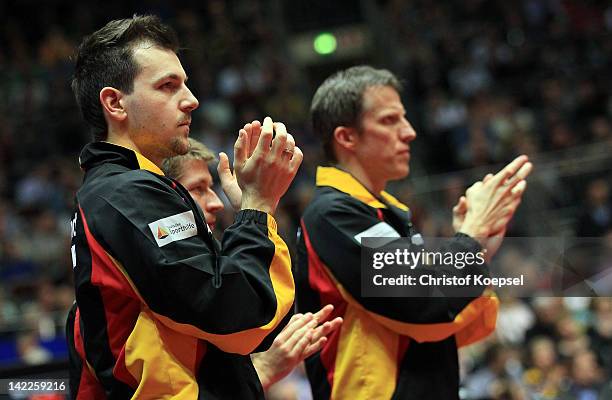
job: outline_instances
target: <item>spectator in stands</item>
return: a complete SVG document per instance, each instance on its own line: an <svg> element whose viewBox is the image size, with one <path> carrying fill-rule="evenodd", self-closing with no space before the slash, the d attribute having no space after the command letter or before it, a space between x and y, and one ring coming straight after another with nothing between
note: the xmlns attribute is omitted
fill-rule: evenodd
<svg viewBox="0 0 612 400"><path fill-rule="evenodd" d="M523 382L533 396L540 396L546 399L554 399L558 396L562 380L566 374L564 367L558 363L558 357L554 343L549 337L536 337L529 342L528 347L528 356L529 360L528 367L523 376Z"/></svg>
<svg viewBox="0 0 612 400"><path fill-rule="evenodd" d="M586 190L586 204L577 222L576 233L578 237L599 237L612 228L612 199L610 196L610 185L605 179L596 179L589 183Z"/></svg>
<svg viewBox="0 0 612 400"><path fill-rule="evenodd" d="M569 386L563 390L559 397L560 400L584 400L597 399L604 388L603 386L604 380L604 376L600 367L597 362L595 354L589 350L585 350L579 352L573 356L571 360Z"/></svg>

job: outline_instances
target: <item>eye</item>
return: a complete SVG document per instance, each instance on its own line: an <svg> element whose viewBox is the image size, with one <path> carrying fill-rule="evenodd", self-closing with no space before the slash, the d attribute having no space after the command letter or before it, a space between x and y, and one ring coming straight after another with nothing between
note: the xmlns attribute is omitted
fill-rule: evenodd
<svg viewBox="0 0 612 400"><path fill-rule="evenodd" d="M175 82L173 81L167 81L160 86L160 89L165 90L174 90L176 87L177 86Z"/></svg>
<svg viewBox="0 0 612 400"><path fill-rule="evenodd" d="M189 188L188 190L192 197L201 197L205 194L205 190L200 186L195 186L197 187Z"/></svg>
<svg viewBox="0 0 612 400"><path fill-rule="evenodd" d="M400 117L398 116L400 115L386 115L388 116L384 116L381 120L381 123L385 125L392 125L398 122Z"/></svg>

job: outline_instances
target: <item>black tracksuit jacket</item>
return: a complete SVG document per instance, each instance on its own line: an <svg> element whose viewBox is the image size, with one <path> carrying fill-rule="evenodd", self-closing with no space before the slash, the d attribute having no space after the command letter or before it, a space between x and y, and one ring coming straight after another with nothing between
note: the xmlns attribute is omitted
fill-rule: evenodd
<svg viewBox="0 0 612 400"><path fill-rule="evenodd" d="M243 210L236 215L234 224L226 230L220 244L214 239L199 208L182 185L164 176L157 166L136 152L107 142L96 142L85 146L79 160L85 173L84 182L76 196L76 208L72 221L72 251L76 296L76 303L70 315L67 328L71 355L71 390L73 398L84 399L172 398L181 399L263 399L263 391L248 354L265 349L290 316L294 298L294 286L288 249L276 231L276 223L272 216L256 210Z"/></svg>

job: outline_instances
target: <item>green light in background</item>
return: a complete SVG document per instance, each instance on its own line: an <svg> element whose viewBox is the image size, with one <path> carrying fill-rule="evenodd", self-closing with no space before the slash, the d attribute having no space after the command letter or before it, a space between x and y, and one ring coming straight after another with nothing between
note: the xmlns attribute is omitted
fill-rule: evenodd
<svg viewBox="0 0 612 400"><path fill-rule="evenodd" d="M315 52L321 55L325 55L333 53L336 49L337 43L336 39L334 35L330 33L322 33L317 35L313 41L313 45Z"/></svg>

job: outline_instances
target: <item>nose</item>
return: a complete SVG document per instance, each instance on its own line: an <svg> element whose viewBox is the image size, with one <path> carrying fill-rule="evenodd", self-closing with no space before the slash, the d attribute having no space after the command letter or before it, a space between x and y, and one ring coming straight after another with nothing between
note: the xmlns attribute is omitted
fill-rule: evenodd
<svg viewBox="0 0 612 400"><path fill-rule="evenodd" d="M188 87L186 86L185 85L186 94L183 100L181 100L180 107L182 111L187 113L192 111L198 108L199 104L199 102Z"/></svg>
<svg viewBox="0 0 612 400"><path fill-rule="evenodd" d="M209 195L206 204L206 211L212 214L214 214L223 210L224 209L224 205L223 204L215 192L215 191L210 188L209 189Z"/></svg>
<svg viewBox="0 0 612 400"><path fill-rule="evenodd" d="M414 140L417 136L416 132L408 120L404 118L404 123L401 129L400 134L400 139L404 142L408 143Z"/></svg>

